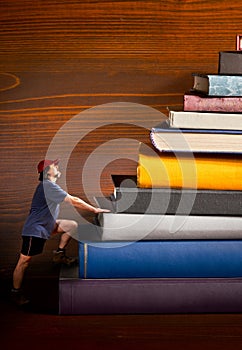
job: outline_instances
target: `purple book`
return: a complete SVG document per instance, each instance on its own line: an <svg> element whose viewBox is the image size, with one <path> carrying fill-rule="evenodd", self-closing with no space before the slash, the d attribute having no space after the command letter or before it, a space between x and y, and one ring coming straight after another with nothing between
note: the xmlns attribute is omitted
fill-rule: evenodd
<svg viewBox="0 0 242 350"><path fill-rule="evenodd" d="M78 278L78 266L72 268L68 267L62 268L59 281L59 314L65 315L78 314L151 314L198 313L242 313L242 278L174 278L152 279L87 279L85 280Z"/></svg>

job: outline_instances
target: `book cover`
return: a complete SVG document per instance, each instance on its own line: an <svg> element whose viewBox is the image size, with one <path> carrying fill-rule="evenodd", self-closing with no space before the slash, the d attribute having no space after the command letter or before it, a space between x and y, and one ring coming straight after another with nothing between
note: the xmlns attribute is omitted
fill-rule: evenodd
<svg viewBox="0 0 242 350"><path fill-rule="evenodd" d="M112 242L92 244L79 242L79 278L141 278L234 278L242 276L242 240L207 240L202 241L153 241L121 242L120 244Z"/></svg>
<svg viewBox="0 0 242 350"><path fill-rule="evenodd" d="M141 143L139 150L137 172L137 186L141 188L178 188L221 190L242 190L242 159L241 155L231 154L232 155L220 154L188 154L161 153Z"/></svg>
<svg viewBox="0 0 242 350"><path fill-rule="evenodd" d="M153 240L157 241L164 240L202 240L225 239L231 240L234 239L242 239L242 233L241 231L242 217L213 216L179 215L143 214L119 213L104 213L98 215L98 219L100 227L97 226L97 230L100 230L101 242L144 241Z"/></svg>
<svg viewBox="0 0 242 350"><path fill-rule="evenodd" d="M137 176L112 174L112 179L114 187L114 190L108 202L112 201L112 210L117 213L130 213L139 214L146 213L150 214L187 215L203 215L242 216L242 191L218 190L179 189L175 188L141 188L137 186Z"/></svg>
<svg viewBox="0 0 242 350"><path fill-rule="evenodd" d="M230 74L234 75L238 74L242 74L242 51L237 50L235 51L223 51L219 52L219 65L218 70L219 74Z"/></svg>
<svg viewBox="0 0 242 350"><path fill-rule="evenodd" d="M242 75L231 75L209 74L203 74L193 73L194 82L192 91L196 91L204 93L211 96L242 96Z"/></svg>
<svg viewBox="0 0 242 350"><path fill-rule="evenodd" d="M211 130L209 129L224 130L242 130L242 114L236 113L228 113L204 112L174 111L170 110L169 113L169 125L171 128L192 129L206 129Z"/></svg>
<svg viewBox="0 0 242 350"><path fill-rule="evenodd" d="M242 113L242 97L239 96L235 97L229 97L209 96L189 93L185 93L183 99L183 107L184 111L198 111L211 112L234 113Z"/></svg>
<svg viewBox="0 0 242 350"><path fill-rule="evenodd" d="M242 278L153 278L141 279L137 278L119 279L83 279L79 278L78 266L74 267L62 267L60 272L59 285L59 314L63 315L104 314L152 314L193 313L242 313Z"/></svg>
<svg viewBox="0 0 242 350"><path fill-rule="evenodd" d="M221 130L215 129L181 129L169 127L169 121L165 121L159 126L151 128L150 139L154 147L161 152L199 152L206 153L210 152L227 153L237 153L242 154L242 130L229 130L225 129Z"/></svg>

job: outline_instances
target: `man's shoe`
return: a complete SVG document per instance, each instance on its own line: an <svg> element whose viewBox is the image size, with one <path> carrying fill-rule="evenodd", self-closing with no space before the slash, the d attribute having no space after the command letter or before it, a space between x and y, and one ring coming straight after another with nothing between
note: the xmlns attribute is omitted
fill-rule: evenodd
<svg viewBox="0 0 242 350"><path fill-rule="evenodd" d="M26 298L21 290L12 289L11 292L11 301L18 306L23 306L27 304L29 304L30 300Z"/></svg>
<svg viewBox="0 0 242 350"><path fill-rule="evenodd" d="M55 264L63 264L69 266L74 264L75 262L76 264L76 258L66 256L64 251L54 251L53 262Z"/></svg>

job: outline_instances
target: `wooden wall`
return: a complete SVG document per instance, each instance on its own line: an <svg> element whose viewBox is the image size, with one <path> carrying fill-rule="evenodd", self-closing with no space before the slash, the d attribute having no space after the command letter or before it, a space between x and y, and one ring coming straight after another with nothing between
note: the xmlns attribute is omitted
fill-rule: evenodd
<svg viewBox="0 0 242 350"><path fill-rule="evenodd" d="M151 125L160 122L160 113L142 113L144 108L136 109L137 104L150 107L167 115L167 106L182 107L183 93L190 89L192 83L191 72L216 73L218 68L218 52L224 50L234 50L236 46L236 35L242 31L242 4L240 0L200 0L100 1L2 0L0 4L0 66L1 178L0 184L1 246L9 247L8 256L0 257L6 261L13 259L21 228L28 211L32 195L37 182L36 165L45 156L51 142L62 126L69 125L60 149L56 148L56 156L61 155L66 166L66 177L69 191L85 198L90 198L101 188L103 194L109 194L112 190L110 176L112 172L135 174L136 169L137 141L147 142L148 134L147 123ZM89 166L91 186L84 188L82 178L82 170L91 154L106 142L112 147L106 149L108 162L103 168L100 178L96 182L94 163ZM124 102L136 107L124 114L123 120L113 118L113 125L107 125L120 107L117 102ZM73 147L73 151L67 155L73 135L78 129L81 136L87 126L93 128ZM81 113L81 123L67 123ZM113 145L111 141L118 137L128 141ZM87 112L91 107L102 106L93 109L91 115ZM126 152L127 160L121 155ZM120 155L114 159L115 152Z"/></svg>

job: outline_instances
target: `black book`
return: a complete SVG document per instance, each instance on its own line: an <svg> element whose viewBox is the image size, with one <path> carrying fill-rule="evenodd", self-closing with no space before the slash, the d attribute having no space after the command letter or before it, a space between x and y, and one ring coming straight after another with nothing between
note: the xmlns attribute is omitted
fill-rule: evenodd
<svg viewBox="0 0 242 350"><path fill-rule="evenodd" d="M242 74L242 51L221 51L223 52L219 52L219 74Z"/></svg>
<svg viewBox="0 0 242 350"><path fill-rule="evenodd" d="M119 213L134 213L141 214L145 213L149 214L186 215L206 215L241 216L242 212L242 191L214 190L179 189L161 188L156 188L150 189L137 187L137 180L136 176L112 175L112 179L114 186L114 190L111 196L114 212Z"/></svg>

